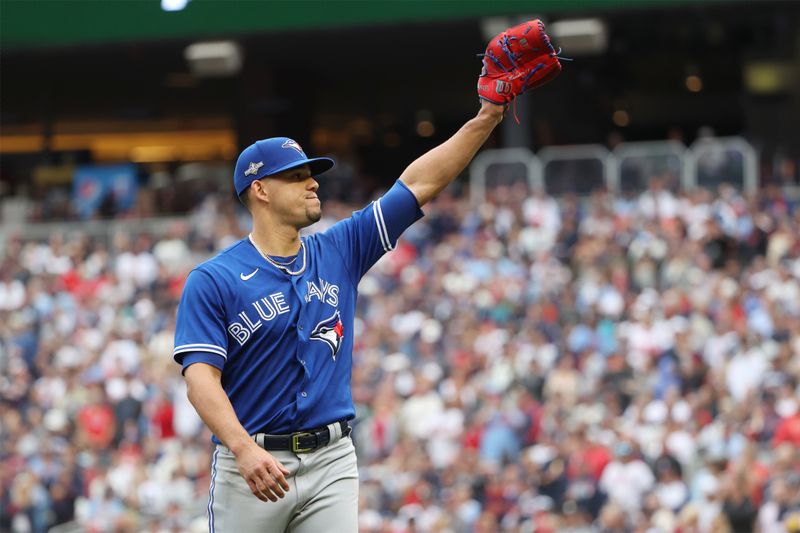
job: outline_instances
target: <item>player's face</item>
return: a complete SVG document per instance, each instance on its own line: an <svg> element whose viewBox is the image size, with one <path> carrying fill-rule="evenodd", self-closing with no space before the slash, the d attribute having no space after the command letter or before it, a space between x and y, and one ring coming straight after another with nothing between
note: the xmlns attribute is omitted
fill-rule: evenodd
<svg viewBox="0 0 800 533"><path fill-rule="evenodd" d="M321 203L316 193L319 187L318 182L312 177L308 165L282 172L266 179L270 192L270 202L273 208L286 222L299 228L305 227L318 221L321 217Z"/></svg>

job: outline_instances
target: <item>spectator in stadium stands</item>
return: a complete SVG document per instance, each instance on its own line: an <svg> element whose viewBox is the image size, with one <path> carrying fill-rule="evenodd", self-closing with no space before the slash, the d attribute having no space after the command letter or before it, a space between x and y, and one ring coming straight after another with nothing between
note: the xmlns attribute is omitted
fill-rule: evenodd
<svg viewBox="0 0 800 533"><path fill-rule="evenodd" d="M430 220L423 220L361 282L352 385L358 413L353 439L361 451L360 530L387 533L546 531L786 532L800 527L800 207L777 188L749 197L728 188L675 192L658 176L642 195L550 196L509 185L494 189L478 211L459 195L443 194ZM206 431L186 401L181 378L170 371L175 309L187 268L245 233L234 202L210 195L182 222L159 233L132 229L111 236L59 231L44 239L8 238L0 249L0 530L42 532L60 523L83 531L206 531L205 498L210 483ZM319 228L348 213L348 207L334 203Z"/></svg>
<svg viewBox="0 0 800 533"><path fill-rule="evenodd" d="M635 514L641 511L645 494L655 487L655 478L649 466L641 459L636 456L633 447L627 442L621 441L616 444L614 450L615 459L606 466L600 480L600 487L608 496L610 501L617 505L626 513Z"/></svg>

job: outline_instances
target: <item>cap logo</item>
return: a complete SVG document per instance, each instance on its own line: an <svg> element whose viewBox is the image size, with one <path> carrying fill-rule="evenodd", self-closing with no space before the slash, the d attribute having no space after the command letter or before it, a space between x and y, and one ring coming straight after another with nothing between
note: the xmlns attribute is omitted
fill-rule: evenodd
<svg viewBox="0 0 800 533"><path fill-rule="evenodd" d="M511 94L512 85L508 81L498 80L496 82L496 91L498 95Z"/></svg>
<svg viewBox="0 0 800 533"><path fill-rule="evenodd" d="M253 175L257 175L258 172L260 168L264 166L264 163L260 161L261 162L250 162L248 169L244 172L245 177L246 176Z"/></svg>
<svg viewBox="0 0 800 533"><path fill-rule="evenodd" d="M305 155L301 147L296 141L289 139L285 141L284 141L282 145L280 146L283 148L290 148L294 149L298 152L303 156L305 156Z"/></svg>

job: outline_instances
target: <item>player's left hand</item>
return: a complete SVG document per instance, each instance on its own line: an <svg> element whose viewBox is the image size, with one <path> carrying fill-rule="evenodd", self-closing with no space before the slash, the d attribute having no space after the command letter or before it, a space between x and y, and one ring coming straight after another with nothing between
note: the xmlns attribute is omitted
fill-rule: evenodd
<svg viewBox="0 0 800 533"><path fill-rule="evenodd" d="M498 105L507 105L517 96L528 90L542 85L555 78L561 71L558 53L553 46L541 20L536 19L512 27L494 37L489 43L483 56L483 68L478 81L478 94L480 98Z"/></svg>

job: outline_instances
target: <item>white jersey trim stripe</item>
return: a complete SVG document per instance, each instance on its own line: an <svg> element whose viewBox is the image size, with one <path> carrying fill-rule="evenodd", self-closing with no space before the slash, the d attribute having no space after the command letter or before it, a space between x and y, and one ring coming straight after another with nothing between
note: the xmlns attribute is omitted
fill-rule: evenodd
<svg viewBox="0 0 800 533"><path fill-rule="evenodd" d="M186 344L174 348L173 353L173 357L178 354L192 351L207 352L219 355L226 359L227 359L227 351L223 348L215 345L207 344Z"/></svg>
<svg viewBox="0 0 800 533"><path fill-rule="evenodd" d="M377 203L377 208L380 219L381 227L383 228L383 232L389 251L394 250L394 247L389 236L388 232L383 215L381 206L379 200L375 203Z"/></svg>
<svg viewBox="0 0 800 533"><path fill-rule="evenodd" d="M380 221L379 225L382 229L386 245L386 251L394 250L394 247L388 234L388 232L382 212L380 201L376 201L377 207L377 213L379 217Z"/></svg>
<svg viewBox="0 0 800 533"><path fill-rule="evenodd" d="M209 344L205 343L192 343L188 344L180 345L174 347L174 352L188 347L194 348L203 347L216 349L226 353L226 349L218 345Z"/></svg>
<svg viewBox="0 0 800 533"><path fill-rule="evenodd" d="M377 200L373 202L373 212L375 219L377 228L383 249L386 253L392 249L389 245L388 240L384 235L382 228L382 216L379 212L379 203Z"/></svg>

